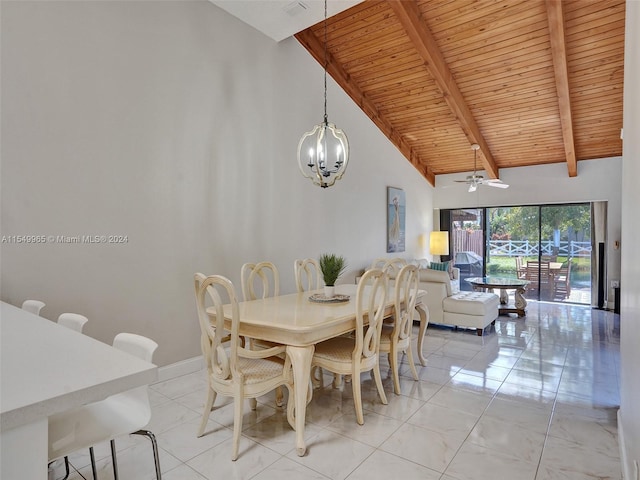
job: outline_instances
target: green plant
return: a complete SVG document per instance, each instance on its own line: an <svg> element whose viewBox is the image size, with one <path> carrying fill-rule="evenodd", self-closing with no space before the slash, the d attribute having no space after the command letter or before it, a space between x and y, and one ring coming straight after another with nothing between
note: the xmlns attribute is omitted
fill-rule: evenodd
<svg viewBox="0 0 640 480"><path fill-rule="evenodd" d="M343 273L347 266L345 258L334 254L322 254L319 258L319 263L322 274L326 286L334 286L337 279Z"/></svg>

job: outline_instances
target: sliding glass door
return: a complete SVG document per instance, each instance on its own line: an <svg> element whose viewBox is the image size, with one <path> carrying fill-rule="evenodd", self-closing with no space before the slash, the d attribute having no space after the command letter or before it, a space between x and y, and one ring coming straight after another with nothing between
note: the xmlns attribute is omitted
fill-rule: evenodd
<svg viewBox="0 0 640 480"><path fill-rule="evenodd" d="M461 272L461 289L471 290L466 278L487 275L525 279L530 282L527 292L528 298L539 300L591 304L591 210L589 204L569 204L565 205L548 205L497 207L451 210L444 213L441 224L449 226L450 231L452 259Z"/></svg>
<svg viewBox="0 0 640 480"><path fill-rule="evenodd" d="M484 276L484 251L485 247L484 224L484 209L459 209L461 210L450 210L450 247L451 257L455 267L460 268L460 286L462 290L472 290L471 284L466 281L467 278L480 277Z"/></svg>

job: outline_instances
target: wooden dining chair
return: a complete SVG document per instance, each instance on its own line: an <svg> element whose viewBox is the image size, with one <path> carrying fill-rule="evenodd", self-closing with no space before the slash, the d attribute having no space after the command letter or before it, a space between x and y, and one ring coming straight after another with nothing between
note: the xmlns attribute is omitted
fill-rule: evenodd
<svg viewBox="0 0 640 480"><path fill-rule="evenodd" d="M339 375L351 375L351 380L357 423L363 425L364 421L361 393L361 373L372 371L380 398L383 404L388 403L383 387L379 366L379 350L382 325L387 297L388 277L381 269L369 269L362 277L357 287L355 302L356 310L356 327L353 336L341 336L330 339L317 344L312 361L312 367L316 366ZM365 317L369 323L365 325Z"/></svg>
<svg viewBox="0 0 640 480"><path fill-rule="evenodd" d="M518 279L526 279L527 275L527 268L522 257L521 256L517 256L516 258L515 256L516 268L516 274Z"/></svg>
<svg viewBox="0 0 640 480"><path fill-rule="evenodd" d="M298 259L294 261L294 271L296 286L299 293L322 288L323 284L320 267L318 261L312 258L308 258L304 259Z"/></svg>
<svg viewBox="0 0 640 480"><path fill-rule="evenodd" d="M245 263L241 268L241 280L243 297L245 301L254 300L261 298L265 298L279 295L279 286L280 282L278 269L273 263L264 261L256 264L252 263Z"/></svg>
<svg viewBox="0 0 640 480"><path fill-rule="evenodd" d="M275 297L279 295L279 272L276 266L272 262L264 261L257 263L245 263L241 268L241 278L243 297L245 301L255 300L261 298ZM279 345L265 340L248 338L250 349L268 349ZM283 402L283 393L281 387L276 390L276 406L282 406ZM255 403L252 402L252 408L255 408Z"/></svg>
<svg viewBox="0 0 640 480"><path fill-rule="evenodd" d="M399 377L398 353L406 353L413 376L415 381L419 379L414 363L411 345L411 338L413 323L413 313L415 309L419 282L418 267L414 265L405 265L399 272L395 282L394 293L394 324L383 324L381 332L380 345L379 349L380 353L387 353L393 377L394 393L401 394Z"/></svg>
<svg viewBox="0 0 640 480"><path fill-rule="evenodd" d="M553 295L555 300L564 300L570 297L571 291L570 279L571 271L571 266L572 262L570 258L565 264L564 263L553 277Z"/></svg>
<svg viewBox="0 0 640 480"><path fill-rule="evenodd" d="M400 257L394 257L392 258L379 258L374 260L371 265L369 269L375 269L377 268L383 270L392 280L396 277L399 272L401 268L407 265L407 261Z"/></svg>
<svg viewBox="0 0 640 480"><path fill-rule="evenodd" d="M530 283L528 287L530 291L534 292L539 295L540 300L549 300L552 292L552 280L550 270L549 262L527 261L527 279Z"/></svg>
<svg viewBox="0 0 640 480"><path fill-rule="evenodd" d="M212 275L201 282L197 297L198 316L202 334L208 338L209 342L202 342L208 374L208 394L198 435L202 436L217 394L234 398L234 427L232 457L234 461L238 458L239 442L242 430L244 399L255 399L281 386L286 386L289 391L289 399L287 409L287 419L290 425L294 427L293 375L290 358L286 353L286 346L280 345L266 349L253 350L242 347L239 335L240 318L238 302L232 281L222 276ZM230 305L231 325L230 329L225 328L224 304ZM214 317L212 323L205 307L205 296L210 296ZM227 348L221 343L227 334L231 337ZM251 406L255 409L255 401Z"/></svg>

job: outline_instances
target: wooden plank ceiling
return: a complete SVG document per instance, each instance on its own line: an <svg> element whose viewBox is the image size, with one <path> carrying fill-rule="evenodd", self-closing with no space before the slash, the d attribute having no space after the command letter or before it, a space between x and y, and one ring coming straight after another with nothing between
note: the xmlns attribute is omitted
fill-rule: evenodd
<svg viewBox="0 0 640 480"><path fill-rule="evenodd" d="M426 179L434 186L436 175L473 171L472 143L479 143L478 169L485 169L489 178L498 178L501 168L565 162L568 176L578 175L580 160L620 156L622 152L621 130L622 124L625 0L368 0L326 20L327 71ZM325 64L325 21L296 34L296 38L321 64Z"/></svg>

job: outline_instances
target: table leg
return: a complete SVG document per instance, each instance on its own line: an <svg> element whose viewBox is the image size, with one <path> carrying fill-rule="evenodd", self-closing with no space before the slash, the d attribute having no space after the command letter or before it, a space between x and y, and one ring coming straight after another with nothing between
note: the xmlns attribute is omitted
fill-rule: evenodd
<svg viewBox="0 0 640 480"><path fill-rule="evenodd" d="M508 303L509 298L508 297L508 293L506 288L501 288L500 291L500 304L505 305L509 304Z"/></svg>
<svg viewBox="0 0 640 480"><path fill-rule="evenodd" d="M304 347L287 346L287 352L290 357L292 365L294 381L295 401L295 415L296 447L298 456L304 456L306 452L306 447L304 437L304 431L308 390L310 379L311 367L311 363L315 347L313 345Z"/></svg>
<svg viewBox="0 0 640 480"><path fill-rule="evenodd" d="M515 306L518 310L523 312L523 315L519 315L524 317L524 311L525 311L527 304L526 298L524 296L525 292L525 288L523 287L518 287L516 289L514 297L515 297Z"/></svg>
<svg viewBox="0 0 640 480"><path fill-rule="evenodd" d="M426 331L429 321L429 314L427 306L421 303L422 304L417 304L415 308L418 313L420 317L420 323L418 336L417 343L417 354L419 359L422 366L426 366L426 359L423 354L423 342Z"/></svg>

